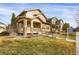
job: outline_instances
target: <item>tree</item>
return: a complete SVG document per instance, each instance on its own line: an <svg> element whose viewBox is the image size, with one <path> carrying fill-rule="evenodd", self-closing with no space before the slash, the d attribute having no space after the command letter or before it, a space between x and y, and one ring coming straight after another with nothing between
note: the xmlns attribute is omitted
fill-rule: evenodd
<svg viewBox="0 0 79 59"><path fill-rule="evenodd" d="M11 20L11 25L13 26L15 24L15 20L16 20L15 18L15 14L13 12Z"/></svg>
<svg viewBox="0 0 79 59"><path fill-rule="evenodd" d="M13 28L15 27L15 23L16 17L15 19L15 14L14 13L12 14L11 23L12 31L14 31Z"/></svg>
<svg viewBox="0 0 79 59"><path fill-rule="evenodd" d="M70 26L68 23L64 23L63 28L64 31L67 32L67 28L71 27Z"/></svg>

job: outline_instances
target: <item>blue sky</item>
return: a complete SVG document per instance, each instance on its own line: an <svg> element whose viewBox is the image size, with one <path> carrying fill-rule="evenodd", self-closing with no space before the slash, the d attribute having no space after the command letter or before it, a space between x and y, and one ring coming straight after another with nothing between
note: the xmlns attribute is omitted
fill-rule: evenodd
<svg viewBox="0 0 79 59"><path fill-rule="evenodd" d="M0 22L2 22L6 24L9 24L11 22L11 18L13 11L16 15L16 16L22 12L23 10L34 9L39 9L48 17L46 18L57 17L59 19L63 19L65 23L66 22L69 23L71 26L76 27L77 25L77 24L74 17L76 13L79 8L79 4L77 3L43 3L45 4L41 3L43 4L38 3L34 4L35 3L22 3L24 4L18 3L9 3L5 4L0 4Z"/></svg>

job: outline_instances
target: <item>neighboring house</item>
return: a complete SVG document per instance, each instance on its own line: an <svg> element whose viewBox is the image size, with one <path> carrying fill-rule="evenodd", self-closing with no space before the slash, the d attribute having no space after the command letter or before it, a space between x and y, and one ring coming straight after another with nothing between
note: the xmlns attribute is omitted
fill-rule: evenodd
<svg viewBox="0 0 79 59"><path fill-rule="evenodd" d="M4 23L0 22L0 33L1 33L5 31L6 31L6 25Z"/></svg>
<svg viewBox="0 0 79 59"><path fill-rule="evenodd" d="M56 24L56 21L59 20L55 17L51 17L53 18L49 18L48 21L49 23L49 20L52 24Z"/></svg>
<svg viewBox="0 0 79 59"><path fill-rule="evenodd" d="M76 27L78 28L75 28L76 31L79 32L79 26Z"/></svg>
<svg viewBox="0 0 79 59"><path fill-rule="evenodd" d="M75 32L74 28L71 27L67 29L68 34L74 34Z"/></svg>
<svg viewBox="0 0 79 59"><path fill-rule="evenodd" d="M60 20L60 32L64 31L63 30L64 21L62 20Z"/></svg>
<svg viewBox="0 0 79 59"><path fill-rule="evenodd" d="M55 32L59 30L61 33L63 30L64 21L60 19L55 18L57 17L51 17L53 18L49 18L48 21L50 24L51 22L51 28L52 32ZM59 22L59 24L56 23ZM58 27L60 28L57 28Z"/></svg>
<svg viewBox="0 0 79 59"><path fill-rule="evenodd" d="M15 25L13 29L11 27L13 26L9 25L8 27L10 32L13 32L10 30L15 30L13 31L19 35L22 35L27 36L28 35L32 35L36 34L37 35L41 35L50 33L50 29L51 25L50 27L51 24L49 20L48 22L49 18L48 20L47 17L42 13L40 9L33 9L35 10L30 10L26 11L26 10L20 13L16 18ZM52 19L52 23L55 23L54 19L53 21Z"/></svg>
<svg viewBox="0 0 79 59"><path fill-rule="evenodd" d="M50 23L51 29L50 27L51 32L55 32L56 30L56 21L59 20L55 17L51 17L53 18L49 18L47 21Z"/></svg>

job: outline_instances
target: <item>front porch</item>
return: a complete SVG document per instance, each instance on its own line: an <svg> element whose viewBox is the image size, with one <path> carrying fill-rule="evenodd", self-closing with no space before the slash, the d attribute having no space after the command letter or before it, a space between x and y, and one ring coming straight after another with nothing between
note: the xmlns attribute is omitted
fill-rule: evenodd
<svg viewBox="0 0 79 59"><path fill-rule="evenodd" d="M26 36L29 35L37 35L41 34L41 23L39 22L34 21L26 19L22 20L21 20L17 22L17 34L20 35Z"/></svg>

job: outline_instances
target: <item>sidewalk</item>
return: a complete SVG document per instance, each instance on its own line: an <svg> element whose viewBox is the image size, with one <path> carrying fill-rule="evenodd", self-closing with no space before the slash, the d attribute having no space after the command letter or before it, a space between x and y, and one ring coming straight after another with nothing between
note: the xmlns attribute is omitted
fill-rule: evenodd
<svg viewBox="0 0 79 59"><path fill-rule="evenodd" d="M71 42L76 42L76 40L68 39L65 40Z"/></svg>
<svg viewBox="0 0 79 59"><path fill-rule="evenodd" d="M67 41L71 42L75 42L77 41L72 39L61 37L57 37L59 36L55 34L53 37L56 37L58 39L65 39Z"/></svg>

